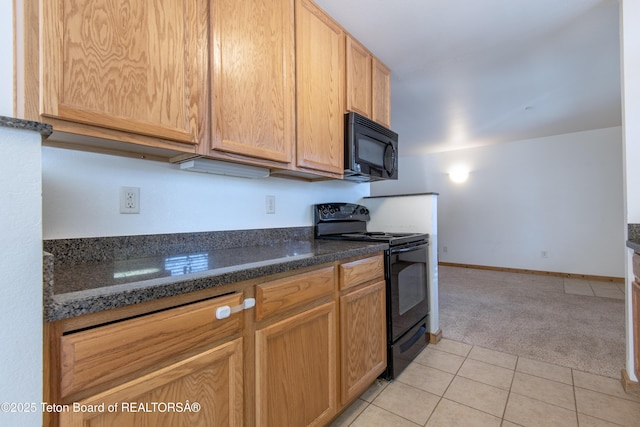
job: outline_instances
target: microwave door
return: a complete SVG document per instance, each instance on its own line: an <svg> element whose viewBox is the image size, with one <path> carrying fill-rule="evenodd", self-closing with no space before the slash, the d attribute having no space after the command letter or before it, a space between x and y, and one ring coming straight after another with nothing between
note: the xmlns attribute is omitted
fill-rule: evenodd
<svg viewBox="0 0 640 427"><path fill-rule="evenodd" d="M372 176L383 177L394 176L396 167L396 151L393 145L363 134L358 137L356 143L355 158L356 162L360 165L362 172L366 173Z"/></svg>

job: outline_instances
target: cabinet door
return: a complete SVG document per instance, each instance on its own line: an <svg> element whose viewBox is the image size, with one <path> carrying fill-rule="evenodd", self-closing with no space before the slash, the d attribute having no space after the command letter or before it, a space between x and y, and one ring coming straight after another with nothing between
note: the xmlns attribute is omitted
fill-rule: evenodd
<svg viewBox="0 0 640 427"><path fill-rule="evenodd" d="M341 351L341 404L346 404L364 392L368 387L386 367L386 321L385 298L385 282L381 281L349 293L340 297L340 315L341 335L340 339Z"/></svg>
<svg viewBox="0 0 640 427"><path fill-rule="evenodd" d="M366 117L371 118L372 78L372 56L362 45L347 35L346 40L346 92L347 110L356 112Z"/></svg>
<svg viewBox="0 0 640 427"><path fill-rule="evenodd" d="M202 426L241 426L243 422L243 395L242 338L237 339L209 350L175 364L76 403L79 407L70 406L70 411L60 413L60 426L87 427L116 426L127 427L150 426L183 427Z"/></svg>
<svg viewBox="0 0 640 427"><path fill-rule="evenodd" d="M290 427L314 425L326 425L336 412L336 357L335 302L330 302L256 331L256 425L261 426L286 426Z"/></svg>
<svg viewBox="0 0 640 427"><path fill-rule="evenodd" d="M344 73L345 49L344 34L340 26L309 0L296 0L296 77L297 115L297 166L343 175L344 167Z"/></svg>
<svg viewBox="0 0 640 427"><path fill-rule="evenodd" d="M63 119L67 121L123 131L196 145L203 134L206 103L206 77L207 51L206 46L207 2L182 0L100 0L88 2L76 0L42 1L41 68L41 115Z"/></svg>
<svg viewBox="0 0 640 427"><path fill-rule="evenodd" d="M373 89L372 112L372 119L384 126L391 127L390 84L390 70L381 62L374 57L373 60L372 73Z"/></svg>
<svg viewBox="0 0 640 427"><path fill-rule="evenodd" d="M213 79L214 137L212 143L212 149L270 160L289 163L293 157L294 117L294 46L293 23L294 17L293 0L217 0L212 2L213 40Z"/></svg>

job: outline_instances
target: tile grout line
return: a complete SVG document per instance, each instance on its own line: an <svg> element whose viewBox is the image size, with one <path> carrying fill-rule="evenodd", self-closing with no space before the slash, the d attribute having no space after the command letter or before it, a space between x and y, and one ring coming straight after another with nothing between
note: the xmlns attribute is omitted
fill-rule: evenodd
<svg viewBox="0 0 640 427"><path fill-rule="evenodd" d="M453 375L453 377L439 398L437 403L427 419L424 425L425 426L427 425L438 407L444 398L444 396L451 385L451 384L455 379L458 375L459 371L466 361L474 346L471 346L471 348L464 357L464 359ZM455 353L451 353L443 350L437 350L449 354L457 355ZM433 369L437 369L437 368L432 367L428 366ZM439 369L438 369L443 372L447 372Z"/></svg>
<svg viewBox="0 0 640 427"><path fill-rule="evenodd" d="M580 425L579 417L578 412L577 397L576 392L575 381L574 370L575 369L571 368L572 392L573 390L574 404L575 409L576 425L579 427Z"/></svg>
<svg viewBox="0 0 640 427"><path fill-rule="evenodd" d="M424 424L425 427L433 418L435 411L442 403L444 399L466 407L495 417L500 419L501 425L505 422L514 423L505 419L506 412L509 402L513 395L521 395L513 392L513 386L515 382L515 374L519 372L518 367L525 357L514 355L483 347L450 340L455 343L459 343L469 347L469 350L465 352L465 356L433 346L433 350L440 352L444 355L448 354L453 356L457 356L463 358L460 364L455 370L455 372L448 371L426 364L420 363L416 361L414 363L452 375L452 379L444 389L441 396L439 396L425 390L422 390L438 397L437 401L433 409L428 416ZM504 368L504 366L496 363L490 363L484 360L471 357L475 348L492 351L498 353L503 353L515 357L515 364L513 368L508 370L513 372L505 404L501 417L497 416L492 413L446 398L445 394L449 391L454 380L458 377L490 386L500 388L486 383L461 376L460 373L462 366L468 361L476 361L486 363L493 366ZM583 371L546 362L542 362L550 365L564 368L568 368L571 375L571 384L558 380L537 375L530 373L523 372L521 373L555 383L567 385L571 386L574 399L574 403L573 407L577 425L580 425L577 398L576 373ZM363 400L366 404L353 421L349 423L350 426L372 405L386 412L387 410L373 403L384 391L383 390L369 402ZM589 388L584 389L613 398L627 400L611 394L598 390L593 390ZM569 408L524 395L530 399L564 409ZM392 414L410 422L414 423L416 422L392 411L388 411ZM422 391L419 387L415 387L410 384L402 383L408 386ZM599 420L606 421L598 417L594 417ZM595 376L602 377L601 375L591 374Z"/></svg>
<svg viewBox="0 0 640 427"><path fill-rule="evenodd" d="M516 363L513 370L513 374L509 388L507 396L507 400L506 400L501 419L502 417L501 425L504 424L506 413L507 407L509 403L512 394L512 390L513 384L515 380L515 375L516 371L520 358L521 357L516 355Z"/></svg>

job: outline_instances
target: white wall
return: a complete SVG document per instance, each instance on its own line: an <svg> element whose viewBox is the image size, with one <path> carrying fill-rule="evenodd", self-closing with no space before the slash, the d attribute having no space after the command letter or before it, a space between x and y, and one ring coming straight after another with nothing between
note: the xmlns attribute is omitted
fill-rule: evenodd
<svg viewBox="0 0 640 427"><path fill-rule="evenodd" d="M40 154L41 138L39 133L0 127L0 199L3 203L0 207L0 287L0 342L2 346L0 353L0 403L37 403L36 412L22 413L7 413L4 409L0 411L0 425L41 426L42 378L42 303L43 298Z"/></svg>
<svg viewBox="0 0 640 427"><path fill-rule="evenodd" d="M430 192L440 193L438 204L439 261L580 274L624 277L623 197L621 164L622 146L621 128L617 127L428 155L415 158L400 158L400 181L375 183L371 187L372 195ZM452 166L459 163L465 164L472 170L466 183L456 185L449 180L447 173ZM540 257L543 250L549 254L547 258Z"/></svg>
<svg viewBox="0 0 640 427"><path fill-rule="evenodd" d="M40 148L42 139L38 133L14 129L0 128L0 147L2 151L0 158L0 237L2 241L0 248L0 290L0 341L2 345L0 352L0 403L36 403L36 412L12 413L0 411L0 425L41 426L43 421L40 407L43 380L42 347L42 244ZM0 58L0 115L13 116L13 65L12 0L0 0Z"/></svg>
<svg viewBox="0 0 640 427"><path fill-rule="evenodd" d="M638 24L640 20L640 2L636 1L624 0L622 6L622 17L623 95L623 119L626 165L626 199L628 223L640 223L640 169L637 162L640 157L640 124L637 120L640 116L640 28Z"/></svg>
<svg viewBox="0 0 640 427"><path fill-rule="evenodd" d="M640 124L637 119L640 115L640 29L637 24L640 20L640 3L636 0L624 0L621 4L621 29L623 109L625 189L626 223L640 224L640 168L637 161L640 157ZM626 370L632 381L639 381L635 374L634 356L635 352L633 339L634 331L634 324L632 310L632 298L626 297L626 345L627 357ZM632 295L632 283L634 279L631 262L633 251L629 249L625 253L626 269L626 296Z"/></svg>
<svg viewBox="0 0 640 427"><path fill-rule="evenodd" d="M178 170L178 166L167 163L43 147L43 222L45 239L111 236L242 229L311 226L313 222L311 204L326 202L354 202L369 194L369 184L333 181L308 182L282 178L252 179L219 176ZM119 214L119 191L122 186L140 187L140 214ZM276 214L266 214L265 195L274 195L276 199Z"/></svg>

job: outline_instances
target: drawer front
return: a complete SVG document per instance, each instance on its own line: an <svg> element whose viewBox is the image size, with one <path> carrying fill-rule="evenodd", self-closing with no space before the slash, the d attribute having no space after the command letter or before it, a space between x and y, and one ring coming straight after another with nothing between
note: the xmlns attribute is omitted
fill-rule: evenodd
<svg viewBox="0 0 640 427"><path fill-rule="evenodd" d="M194 349L201 348L229 336L240 333L242 326L242 313L235 313L226 319L218 320L215 313L217 308L227 305L233 307L241 304L243 300L243 293L236 293L151 314L67 335L61 336L61 394L63 398L84 389L106 383L166 361Z"/></svg>
<svg viewBox="0 0 640 427"><path fill-rule="evenodd" d="M384 279L384 255L380 255L371 257L343 264L339 266L340 290L346 289L352 287L374 280L379 280Z"/></svg>
<svg viewBox="0 0 640 427"><path fill-rule="evenodd" d="M635 277L635 280L640 281L640 256L636 253L634 253L632 259L633 268L633 272Z"/></svg>
<svg viewBox="0 0 640 427"><path fill-rule="evenodd" d="M320 298L331 295L334 291L334 266L310 272L301 274L256 286L256 319L261 320L265 319L275 314L284 312L288 310L314 301Z"/></svg>

